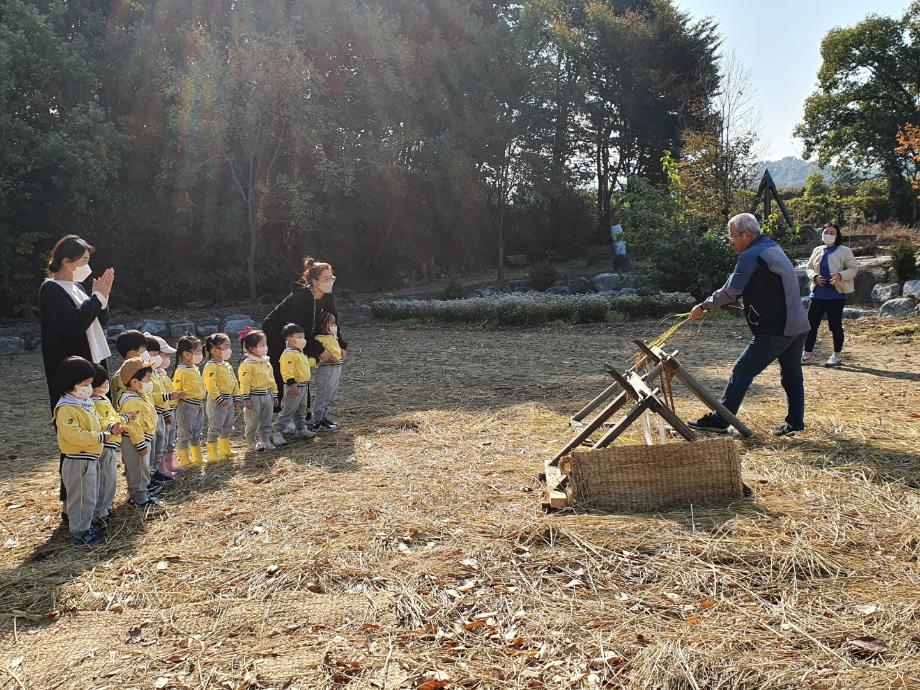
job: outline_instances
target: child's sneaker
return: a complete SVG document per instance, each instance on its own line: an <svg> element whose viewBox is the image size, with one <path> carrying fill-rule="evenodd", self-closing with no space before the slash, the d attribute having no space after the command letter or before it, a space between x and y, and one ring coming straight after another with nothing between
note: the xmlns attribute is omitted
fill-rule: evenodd
<svg viewBox="0 0 920 690"><path fill-rule="evenodd" d="M281 432L276 432L271 435L271 442L275 447L287 445L287 441Z"/></svg>
<svg viewBox="0 0 920 690"><path fill-rule="evenodd" d="M266 441L264 442L263 443L263 449L268 451L275 450L277 449L276 445L275 445L270 441Z"/></svg>
<svg viewBox="0 0 920 690"><path fill-rule="evenodd" d="M161 483L152 482L148 484L146 491L149 498L150 497L157 496L162 493L164 489L164 485Z"/></svg>
<svg viewBox="0 0 920 690"><path fill-rule="evenodd" d="M287 434L293 434L297 432L296 425L292 422L287 424L285 428L282 431L282 433Z"/></svg>
<svg viewBox="0 0 920 690"><path fill-rule="evenodd" d="M313 426L313 430L317 432L321 432L334 431L338 429L338 425L327 419L323 419L317 423Z"/></svg>
<svg viewBox="0 0 920 690"><path fill-rule="evenodd" d="M253 450L261 452L262 451L266 450L266 448L265 444L261 441L257 441L250 446Z"/></svg>
<svg viewBox="0 0 920 690"><path fill-rule="evenodd" d="M840 367L842 364L842 359L836 354L832 354L825 364L826 367Z"/></svg>
<svg viewBox="0 0 920 690"><path fill-rule="evenodd" d="M130 503L133 507L144 510L146 514L150 514L159 513L165 511L165 504L156 497L149 496L143 503L137 503L132 500Z"/></svg>
<svg viewBox="0 0 920 690"><path fill-rule="evenodd" d="M93 544L105 542L107 537L104 531L96 530L92 528L80 536L75 537L72 543L75 546L87 546Z"/></svg>
<svg viewBox="0 0 920 690"><path fill-rule="evenodd" d="M729 425L713 413L709 413L694 421L688 421L687 424L692 430L724 434L730 433Z"/></svg>
<svg viewBox="0 0 920 690"><path fill-rule="evenodd" d="M167 475L157 470L151 475L151 483L162 483L174 480L174 477Z"/></svg>
<svg viewBox="0 0 920 690"><path fill-rule="evenodd" d="M108 516L104 517L95 516L92 520L92 526L97 529L104 532L108 526Z"/></svg>
<svg viewBox="0 0 920 690"><path fill-rule="evenodd" d="M298 437L305 440L309 440L316 437L316 433L315 433L308 428L306 427L296 432Z"/></svg>

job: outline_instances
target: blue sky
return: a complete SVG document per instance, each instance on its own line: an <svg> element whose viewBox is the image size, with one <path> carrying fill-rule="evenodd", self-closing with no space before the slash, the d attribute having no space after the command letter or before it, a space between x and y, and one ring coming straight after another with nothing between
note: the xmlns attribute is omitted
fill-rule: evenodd
<svg viewBox="0 0 920 690"><path fill-rule="evenodd" d="M900 17L909 4L909 0L773 0L766 2L752 0L675 0L678 6L695 18L710 16L717 20L723 40L723 51L734 50L746 67L750 69L754 89L753 100L761 115L762 131L760 156L773 161L788 155L802 156L801 143L793 138L792 131L801 118L804 101L815 89L817 72L821 64L820 43L827 31L836 27L853 25L870 13Z"/></svg>

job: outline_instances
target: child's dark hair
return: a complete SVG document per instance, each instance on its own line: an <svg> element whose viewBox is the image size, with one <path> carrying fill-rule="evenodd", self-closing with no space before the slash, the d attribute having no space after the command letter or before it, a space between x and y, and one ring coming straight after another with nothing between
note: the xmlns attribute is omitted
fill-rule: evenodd
<svg viewBox="0 0 920 690"><path fill-rule="evenodd" d="M55 392L59 395L63 395L70 391L78 384L88 379L93 379L95 375L95 371L93 363L82 357L78 356L70 356L63 360L56 369L54 375L54 386Z"/></svg>
<svg viewBox="0 0 920 690"><path fill-rule="evenodd" d="M261 330L252 330L245 335L241 340L242 347L247 351L257 346L261 342L266 339L265 333Z"/></svg>
<svg viewBox="0 0 920 690"><path fill-rule="evenodd" d="M294 323L288 323L283 327L282 331L282 335L284 339L286 339L298 333L305 333L304 328L298 324Z"/></svg>
<svg viewBox="0 0 920 690"><path fill-rule="evenodd" d="M136 371L131 378L128 383L132 380L136 380L143 381L148 375L152 375L153 370L152 366L143 366Z"/></svg>
<svg viewBox="0 0 920 690"><path fill-rule="evenodd" d="M154 352L158 353L161 352L161 346L158 340L151 336L146 336L146 348L148 352Z"/></svg>
<svg viewBox="0 0 920 690"><path fill-rule="evenodd" d="M210 357L212 357L212 348L220 347L222 344L231 342L229 338L225 333L220 332L209 335L206 339L204 346L206 354Z"/></svg>
<svg viewBox="0 0 920 690"><path fill-rule="evenodd" d="M94 373L92 385L94 389L99 388L104 382L108 380L108 371L101 365L97 363L93 365L95 373Z"/></svg>
<svg viewBox="0 0 920 690"><path fill-rule="evenodd" d="M324 311L320 316L320 332L324 334L328 327L330 322L337 320L333 313Z"/></svg>
<svg viewBox="0 0 920 690"><path fill-rule="evenodd" d="M189 352L193 354L197 351L201 351L201 341L195 336L190 333L185 333L187 334L179 338L176 348L178 357L181 359L181 355L185 352Z"/></svg>
<svg viewBox="0 0 920 690"><path fill-rule="evenodd" d="M128 352L137 350L140 348L147 348L147 337L143 332L133 329L128 329L118 335L115 344L116 349L123 358L126 358Z"/></svg>

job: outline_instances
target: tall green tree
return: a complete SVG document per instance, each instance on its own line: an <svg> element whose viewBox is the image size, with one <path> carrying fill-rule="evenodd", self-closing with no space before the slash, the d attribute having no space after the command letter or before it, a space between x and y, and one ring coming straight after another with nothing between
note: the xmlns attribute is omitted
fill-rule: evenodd
<svg viewBox="0 0 920 690"><path fill-rule="evenodd" d="M888 182L889 192L899 218L904 222L912 222L920 216L909 184L915 173L915 163L908 153L898 150L897 133L905 125L920 125L917 103L920 98L920 2L915 0L900 17L869 16L855 26L831 30L824 38L821 45L822 64L818 74L818 90L806 100L803 121L796 127L796 134L804 140L806 157L816 153L822 166L834 160L838 165L867 169L878 166Z"/></svg>

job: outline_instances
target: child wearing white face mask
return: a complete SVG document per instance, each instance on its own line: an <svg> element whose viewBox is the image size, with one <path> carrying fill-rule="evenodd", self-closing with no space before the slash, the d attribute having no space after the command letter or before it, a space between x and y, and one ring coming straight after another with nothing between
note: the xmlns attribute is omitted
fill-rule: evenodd
<svg viewBox="0 0 920 690"><path fill-rule="evenodd" d="M143 332L133 329L128 329L118 335L115 345L116 350L123 359L139 358L145 361L149 361L150 357L146 350L147 337ZM111 392L111 398L116 407L119 403L120 398L125 389L125 385L121 376L121 372L119 369L111 378L110 386Z"/></svg>
<svg viewBox="0 0 920 690"><path fill-rule="evenodd" d="M229 361L232 357L231 341L225 333L214 333L205 340L205 352L210 356L202 371L207 393L206 410L208 423L207 448L209 462L234 457L229 440L233 430L236 408L241 400L241 394L235 371Z"/></svg>
<svg viewBox="0 0 920 690"><path fill-rule="evenodd" d="M206 387L198 367L203 358L201 341L193 335L187 334L177 342L177 351L179 363L174 372L172 381L175 391L183 394L177 405L175 413L177 428L177 453L183 466L193 465L198 466L205 462L200 448L204 427L204 406L206 395Z"/></svg>
<svg viewBox="0 0 920 690"><path fill-rule="evenodd" d="M168 377L160 370L163 365L163 346L174 352L162 339L145 333L147 341L146 350L153 368L152 377L153 391L148 399L153 404L157 414L157 427L154 446L155 451L148 456L151 472L151 489L156 485L163 485L174 478L175 474L172 463L167 463L167 453L174 450L174 446L168 449L168 427L172 425L167 423L167 417L172 417L172 400L179 398L182 394L176 393Z"/></svg>
<svg viewBox="0 0 920 690"><path fill-rule="evenodd" d="M118 414L107 395L110 388L107 371L100 364L94 364L93 388L91 400L103 431L110 436L105 441L102 453L97 463L98 487L96 506L94 513L94 521L104 526L112 508L116 491L117 482L118 454L127 423L136 417L136 413L131 413L130 417Z"/></svg>
<svg viewBox="0 0 920 690"><path fill-rule="evenodd" d="M104 433L91 401L95 371L93 364L82 357L74 356L65 359L58 366L54 375L54 386L61 395L54 409L54 420L59 448L62 454L61 476L66 492L66 511L74 545L87 545L105 540L105 531L93 529L92 521L96 507L98 492L98 462L103 451L104 443L111 438Z"/></svg>
<svg viewBox="0 0 920 690"><path fill-rule="evenodd" d="M282 407L273 427L272 442L276 447L287 443L283 433L291 427L302 440L315 438L315 433L308 428L306 419L309 403L309 384L311 377L310 368L316 362L305 355L303 351L307 344L303 327L294 323L287 323L282 330L282 335L285 339L286 347L280 357L279 365L282 379L286 387L285 393L282 399Z"/></svg>
<svg viewBox="0 0 920 690"><path fill-rule="evenodd" d="M320 361L315 374L314 424L313 429L318 432L335 431L339 426L328 418L328 413L336 398L339 387L342 369L343 351L338 335L337 321L335 316L330 313L324 313L320 315L318 334L315 339L329 356L329 361Z"/></svg>
<svg viewBox="0 0 920 690"><path fill-rule="evenodd" d="M176 354L176 349L172 347L162 338L158 336L150 336L158 345L159 359L155 364L153 374L155 382L163 393L164 407L162 414L165 427L165 436L163 450L160 463L163 472L172 476L182 470L176 451L177 425L175 419L175 409L178 401L184 397L184 393L175 391L171 378L167 371L172 362L172 355ZM161 413L158 407L158 415Z"/></svg>
<svg viewBox="0 0 920 690"><path fill-rule="evenodd" d="M259 330L248 330L241 333L241 344L247 356L238 368L240 389L243 400L245 428L245 435L251 449L258 451L276 449L270 438L271 433L272 415L278 393L278 389L271 364L267 354L268 348L265 334Z"/></svg>
<svg viewBox="0 0 920 690"><path fill-rule="evenodd" d="M131 358L122 363L121 376L125 384L125 390L119 401L119 413L127 416L134 412L134 419L125 424L127 435L122 437L122 455L130 501L135 507L149 509L162 507L155 497L162 489L162 485L150 485L151 474L148 457L155 453L155 435L157 431L158 419L155 408L149 399L153 391L153 371L152 364L139 358Z"/></svg>

